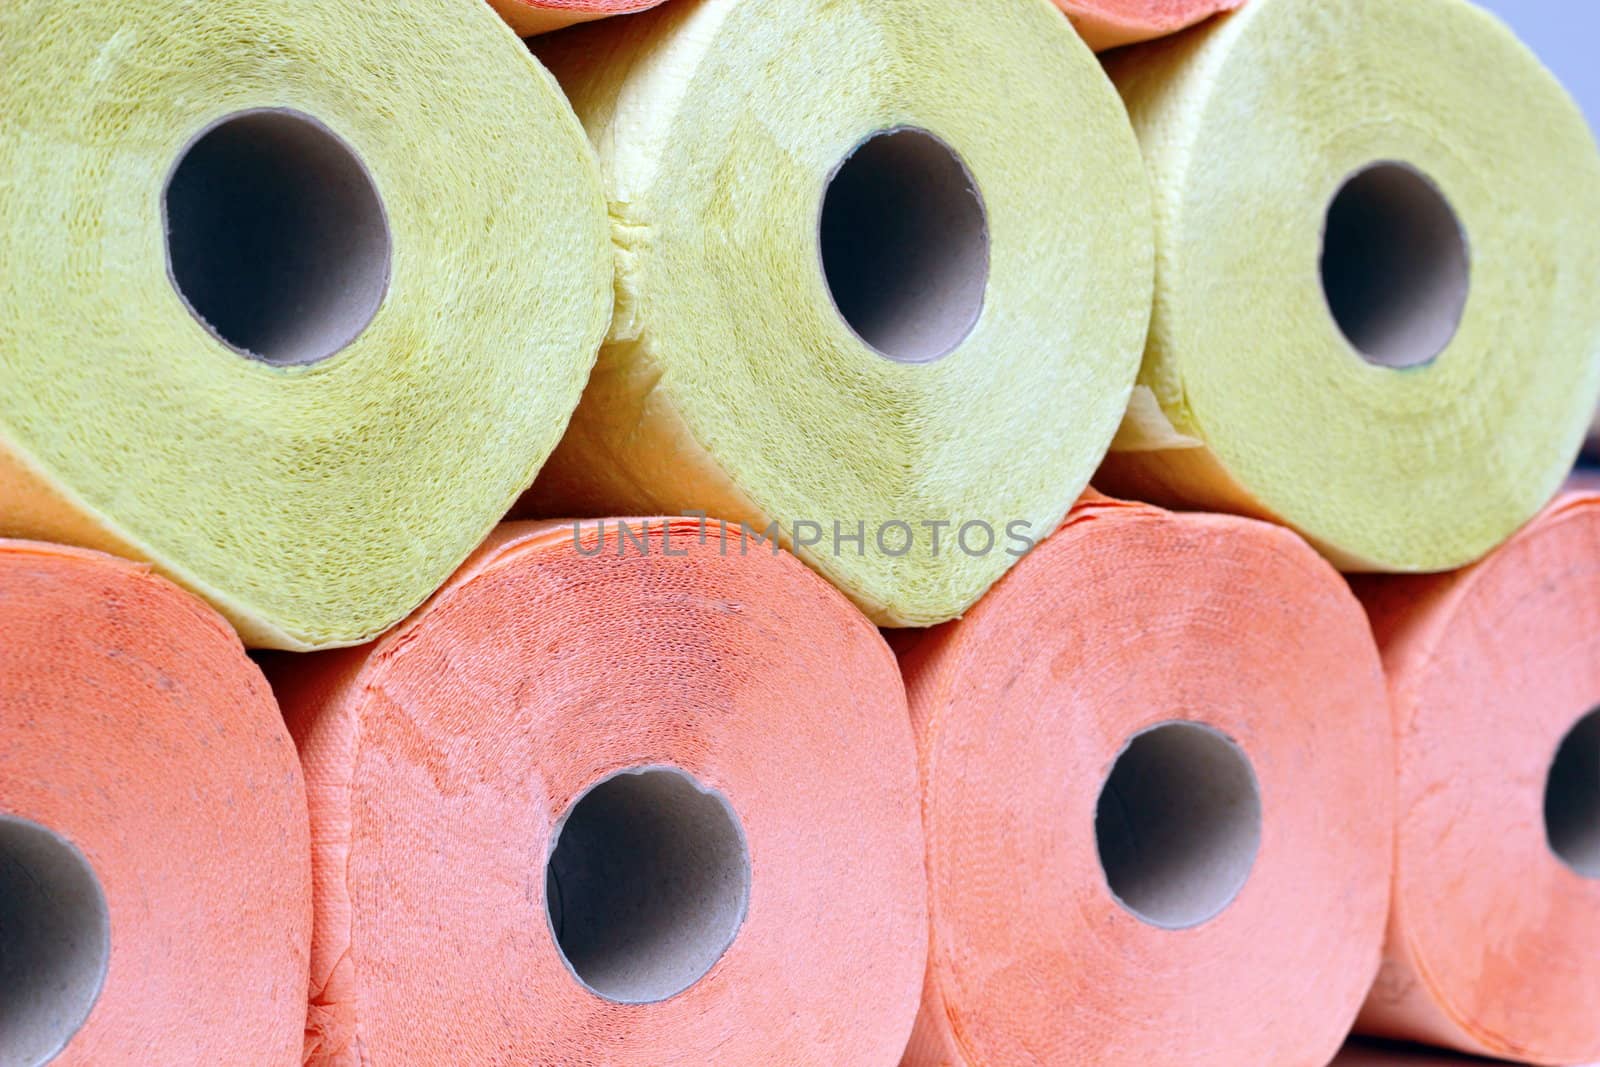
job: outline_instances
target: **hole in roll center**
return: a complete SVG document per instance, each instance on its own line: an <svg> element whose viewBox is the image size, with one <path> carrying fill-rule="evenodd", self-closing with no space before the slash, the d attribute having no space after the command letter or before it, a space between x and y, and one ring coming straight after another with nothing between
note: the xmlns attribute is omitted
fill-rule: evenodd
<svg viewBox="0 0 1600 1067"><path fill-rule="evenodd" d="M1600 707L1582 717L1561 742L1548 774L1544 802L1545 826L1550 847L1560 860L1582 877L1600 880Z"/></svg>
<svg viewBox="0 0 1600 1067"><path fill-rule="evenodd" d="M1326 304L1348 343L1370 364L1399 369L1420 366L1434 361L1451 343L1462 321L1470 289L1470 254L1466 233L1440 187L1412 165L1382 161L1360 171L1348 179L1331 202L1326 215L1320 268Z"/></svg>
<svg viewBox="0 0 1600 1067"><path fill-rule="evenodd" d="M903 363L929 363L952 353L975 328L983 308L990 266L990 243L987 215L977 183L957 153L936 135L911 126L876 132L854 148L830 175L824 193L819 228L821 267L828 290L839 314L862 341L886 358Z"/></svg>
<svg viewBox="0 0 1600 1067"><path fill-rule="evenodd" d="M179 154L162 195L169 278L187 309L213 336L240 354L275 365L309 364L331 357L354 341L377 315L390 279L391 239L385 209L370 173L352 148L314 117L286 109L255 109L229 115L201 131Z"/></svg>
<svg viewBox="0 0 1600 1067"><path fill-rule="evenodd" d="M574 803L554 832L546 868L546 902L551 931L567 967L584 986L601 997L621 1003L649 1003L668 999L688 989L708 972L732 944L746 914L752 879L744 829L726 798L674 767L649 767L620 772L594 785Z"/></svg>
<svg viewBox="0 0 1600 1067"><path fill-rule="evenodd" d="M1152 926L1180 929L1197 926L1221 914L1244 888L1259 852L1262 830L1262 808L1258 782L1248 757L1236 743L1211 727L1191 722L1170 722L1132 736L1116 759L1098 797L1095 826L1098 855L1111 893L1125 909Z"/></svg>
<svg viewBox="0 0 1600 1067"><path fill-rule="evenodd" d="M31 820L0 814L0 1064L33 1066L51 1061L63 1050L87 1020L103 986L110 958L109 911L99 879L84 855L63 836Z"/></svg>

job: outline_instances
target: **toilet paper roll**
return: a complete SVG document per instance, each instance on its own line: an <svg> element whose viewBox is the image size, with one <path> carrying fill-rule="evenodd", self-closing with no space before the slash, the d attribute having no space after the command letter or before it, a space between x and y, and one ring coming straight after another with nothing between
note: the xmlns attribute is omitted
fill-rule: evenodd
<svg viewBox="0 0 1600 1067"><path fill-rule="evenodd" d="M564 428L604 331L610 306L610 261L597 171L580 129L554 82L478 0L397 0L378 18L349 4L127 1L110 20L48 0L7 0L0 16L0 396L0 533L84 545L146 560L223 611L249 644L299 649L364 641L398 620L443 581L525 489Z"/></svg>
<svg viewBox="0 0 1600 1067"><path fill-rule="evenodd" d="M526 510L550 516L699 511L773 532L883 625L927 625L958 615L1014 561L1012 532L1038 540L1055 527L1101 457L1125 406L1148 318L1152 279L1148 191L1126 117L1097 62L1056 11L1039 0L794 0L687 0L629 19L576 29L537 46L567 90L599 151L617 253L618 313L583 402Z"/></svg>
<svg viewBox="0 0 1600 1067"><path fill-rule="evenodd" d="M1097 486L1161 503L1234 511L1291 524L1347 571L1435 571L1466 564L1504 540L1552 497L1569 469L1600 390L1600 242L1589 239L1600 210L1600 158L1582 114L1554 79L1499 21L1462 0L1253 0L1238 13L1188 35L1121 53L1108 65L1134 116L1155 186L1160 281L1150 342L1128 419Z"/></svg>
<svg viewBox="0 0 1600 1067"><path fill-rule="evenodd" d="M1220 12L1238 8L1244 0L1056 0L1057 5L1067 14L1090 47L1099 51L1175 33Z"/></svg>
<svg viewBox="0 0 1600 1067"><path fill-rule="evenodd" d="M145 567L83 549L0 540L0 1063L25 1066L144 1067L155 1064L299 1065L302 1049L311 912L306 793L293 747L269 688L222 618Z"/></svg>
<svg viewBox="0 0 1600 1067"><path fill-rule="evenodd" d="M926 952L925 888L913 742L894 660L875 630L834 590L788 556L740 552L723 527L683 520L632 520L627 526L506 525L417 615L372 646L317 658L283 657L269 666L301 750L311 795L316 901L309 1064L456 1063L700 1065L894 1064L911 1029Z"/></svg>
<svg viewBox="0 0 1600 1067"><path fill-rule="evenodd" d="M632 14L654 6L663 0L489 0L490 4L519 35L525 37L548 32L582 22L619 15Z"/></svg>
<svg viewBox="0 0 1600 1067"><path fill-rule="evenodd" d="M1033 1064L1160 1067L1316 1067L1337 1053L1377 970L1392 859L1392 754L1379 659L1359 606L1337 574L1290 532L1246 519L1164 512L1092 497L965 616L910 645L901 656L920 744L932 933L923 1004L904 1067Z"/></svg>
<svg viewBox="0 0 1600 1067"><path fill-rule="evenodd" d="M1358 585L1383 648L1400 745L1397 880L1384 970L1362 1016L1361 1031L1530 1063L1557 1065L1600 1060L1600 710L1600 494L1566 495L1507 545L1473 568L1446 577L1366 578Z"/></svg>

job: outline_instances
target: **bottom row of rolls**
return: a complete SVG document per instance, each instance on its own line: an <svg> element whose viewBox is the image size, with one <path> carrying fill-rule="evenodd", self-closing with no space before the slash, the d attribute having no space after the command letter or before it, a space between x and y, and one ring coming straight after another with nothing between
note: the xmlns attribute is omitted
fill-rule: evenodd
<svg viewBox="0 0 1600 1067"><path fill-rule="evenodd" d="M1332 1060L1351 1029L1547 1065L1600 1059L1600 526L1600 496L1568 496L1486 562L1449 576L1344 580L1293 534L1252 520L1166 512L1091 495L962 620L887 643L842 596L790 556L698 519L504 525L410 620L369 646L310 656L266 654L257 668L220 617L142 566L55 545L0 541L0 1033L0 1063L166 1064L1141 1065L1316 1067Z"/></svg>

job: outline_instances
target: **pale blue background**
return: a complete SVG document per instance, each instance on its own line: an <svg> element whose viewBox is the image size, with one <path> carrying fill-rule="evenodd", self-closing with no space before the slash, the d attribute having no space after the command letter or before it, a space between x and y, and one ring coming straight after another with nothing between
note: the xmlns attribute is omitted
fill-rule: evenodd
<svg viewBox="0 0 1600 1067"><path fill-rule="evenodd" d="M1592 127L1600 128L1600 61L1596 58L1600 47L1600 0L1477 0L1481 5L1494 12L1512 27L1564 83L1587 113Z"/></svg>

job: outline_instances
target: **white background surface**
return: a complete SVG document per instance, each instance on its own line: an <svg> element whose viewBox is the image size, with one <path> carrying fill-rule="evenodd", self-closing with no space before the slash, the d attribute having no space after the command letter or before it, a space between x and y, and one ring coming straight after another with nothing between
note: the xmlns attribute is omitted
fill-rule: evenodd
<svg viewBox="0 0 1600 1067"><path fill-rule="evenodd" d="M1596 46L1600 33L1600 0L1479 0L1480 4L1508 23L1564 83L1588 114L1591 127L1600 129L1600 64L1597 60Z"/></svg>

